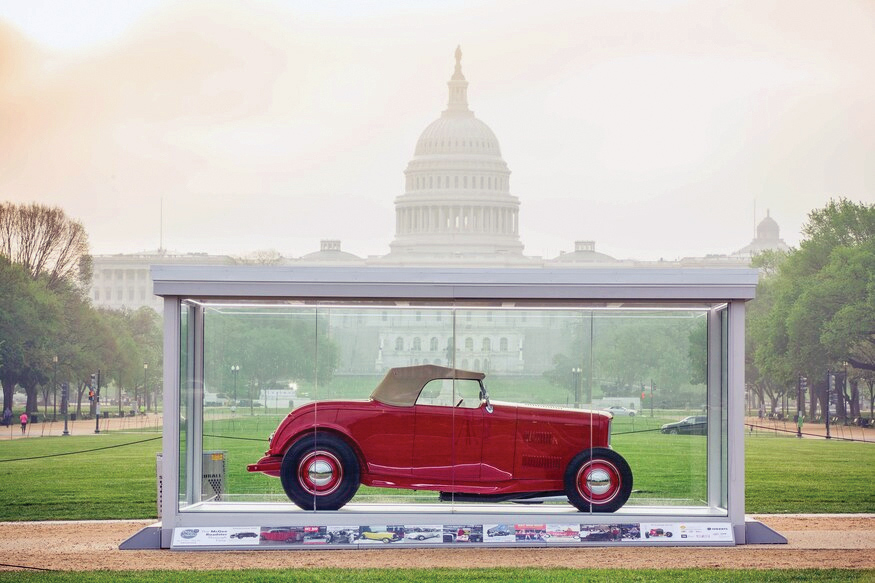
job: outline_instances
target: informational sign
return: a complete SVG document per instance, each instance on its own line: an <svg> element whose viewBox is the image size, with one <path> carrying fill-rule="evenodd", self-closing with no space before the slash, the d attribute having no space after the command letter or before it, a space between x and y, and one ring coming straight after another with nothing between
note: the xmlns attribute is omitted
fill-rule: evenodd
<svg viewBox="0 0 875 583"><path fill-rule="evenodd" d="M226 548L230 547L291 548L310 546L392 546L416 544L438 546L447 545L486 544L513 545L612 546L734 544L734 532L729 522L677 522L627 523L585 524L576 523L534 524L452 524L312 526L175 528L173 533L172 548Z"/></svg>
<svg viewBox="0 0 875 583"><path fill-rule="evenodd" d="M258 546L260 541L260 527L255 526L251 527L207 527L175 528L173 534L172 547L225 547L248 546Z"/></svg>
<svg viewBox="0 0 875 583"><path fill-rule="evenodd" d="M688 543L734 543L734 531L729 523L712 523L689 522L685 523L641 523L641 535L644 540L654 543L675 543L679 542Z"/></svg>

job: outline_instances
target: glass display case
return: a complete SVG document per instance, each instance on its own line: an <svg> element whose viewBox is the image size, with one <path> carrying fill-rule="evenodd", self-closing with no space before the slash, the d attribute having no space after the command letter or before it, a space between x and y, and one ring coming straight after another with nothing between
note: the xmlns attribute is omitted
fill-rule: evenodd
<svg viewBox="0 0 875 583"><path fill-rule="evenodd" d="M185 547L203 535L203 529L214 528L223 548L307 544L505 544L669 543L730 544L744 542L742 397L743 393L744 302L754 297L755 270L633 270L344 268L201 268L153 267L156 293L165 298L165 418L161 546ZM203 487L210 458L223 459L222 489Z"/></svg>

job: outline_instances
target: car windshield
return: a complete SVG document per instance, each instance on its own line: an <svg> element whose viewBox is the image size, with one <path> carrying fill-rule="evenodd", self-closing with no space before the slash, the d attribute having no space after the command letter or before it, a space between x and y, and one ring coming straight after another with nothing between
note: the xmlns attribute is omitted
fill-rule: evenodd
<svg viewBox="0 0 875 583"><path fill-rule="evenodd" d="M417 405L425 405L450 407L473 408L479 407L484 398L484 390L479 380L473 379L451 379L443 378L428 381L423 388L416 402Z"/></svg>

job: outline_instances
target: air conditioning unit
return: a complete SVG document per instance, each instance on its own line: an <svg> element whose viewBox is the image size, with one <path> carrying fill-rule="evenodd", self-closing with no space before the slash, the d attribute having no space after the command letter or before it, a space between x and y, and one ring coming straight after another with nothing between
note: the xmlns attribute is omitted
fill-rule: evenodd
<svg viewBox="0 0 875 583"><path fill-rule="evenodd" d="M219 450L202 452L201 501L220 501L225 493L226 481L226 464L227 452ZM163 458L162 452L158 452L156 456L157 490L157 506L158 516L162 516L163 474L162 470Z"/></svg>

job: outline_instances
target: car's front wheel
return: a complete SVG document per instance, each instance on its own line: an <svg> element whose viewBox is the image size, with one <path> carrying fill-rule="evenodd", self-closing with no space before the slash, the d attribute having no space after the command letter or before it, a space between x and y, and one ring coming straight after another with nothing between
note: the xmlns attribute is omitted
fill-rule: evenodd
<svg viewBox="0 0 875 583"><path fill-rule="evenodd" d="M360 483L360 471L357 458L351 447L339 437L324 432L303 436L290 447L283 458L280 474L281 482L287 495L296 505L305 510L336 510L343 506L355 495Z"/></svg>
<svg viewBox="0 0 875 583"><path fill-rule="evenodd" d="M574 457L566 469L564 478L565 492L570 502L582 512L614 512L623 506L631 494L633 482L631 469L625 459L613 450L602 448L594 448L580 452Z"/></svg>

